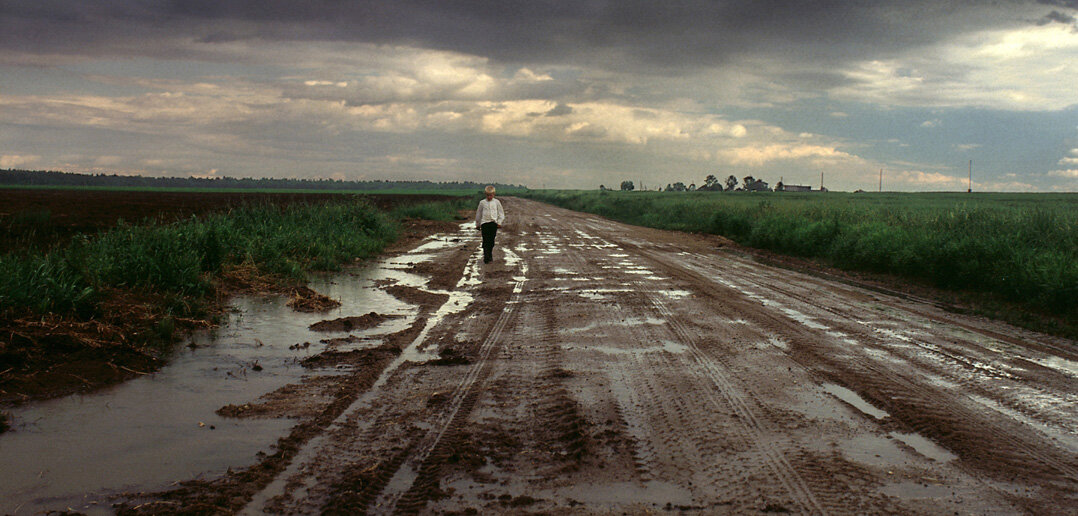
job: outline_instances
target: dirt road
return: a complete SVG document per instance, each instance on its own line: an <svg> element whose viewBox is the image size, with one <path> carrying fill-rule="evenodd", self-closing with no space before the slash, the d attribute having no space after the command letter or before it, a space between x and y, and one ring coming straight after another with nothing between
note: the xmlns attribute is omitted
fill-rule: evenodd
<svg viewBox="0 0 1078 516"><path fill-rule="evenodd" d="M453 513L526 512L633 513L679 511L706 513L891 514L1073 513L1078 504L1078 362L1074 344L988 321L941 312L931 305L758 263L720 248L718 239L641 229L520 199L504 200L512 222L500 232L493 265L479 264L477 232L463 228L458 242L413 268L431 277L428 287L410 294L423 308L415 326L385 337L383 347L363 355L362 379L345 384L356 391L332 421L313 426L275 471L248 484L230 504L245 513Z"/></svg>

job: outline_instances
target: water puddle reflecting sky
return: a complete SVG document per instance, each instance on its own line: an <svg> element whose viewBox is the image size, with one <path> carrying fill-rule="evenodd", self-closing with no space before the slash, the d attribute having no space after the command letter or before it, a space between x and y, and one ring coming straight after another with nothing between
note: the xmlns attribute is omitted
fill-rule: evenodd
<svg viewBox="0 0 1078 516"><path fill-rule="evenodd" d="M340 374L332 370L313 371L300 366L299 361L326 348L319 340L348 335L360 337L356 346L377 346L379 336L406 328L415 320L417 309L376 287L388 282L421 288L427 280L405 270L451 245L460 245L458 240L444 239L427 241L414 252L343 273L313 278L310 287L343 303L341 307L323 315L298 313L287 307L285 298L237 297L231 303L238 311L218 329L198 333L190 339L194 346L179 345L168 365L159 371L95 393L28 404L12 410L12 429L0 436L0 514L25 514L70 508L92 514L111 512L106 496L120 492L163 489L180 480L218 477L227 468L254 464L257 451L269 451L278 438L286 434L295 421L288 419L227 419L214 414L223 405L249 402L268 392L314 374ZM321 320L372 313L401 315L369 330L346 332L311 332L308 326ZM295 349L294 344L311 342L311 346Z"/></svg>

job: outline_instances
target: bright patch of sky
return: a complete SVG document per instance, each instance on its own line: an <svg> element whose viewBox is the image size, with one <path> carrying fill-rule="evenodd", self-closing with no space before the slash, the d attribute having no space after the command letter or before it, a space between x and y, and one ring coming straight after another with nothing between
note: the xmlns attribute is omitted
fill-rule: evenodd
<svg viewBox="0 0 1078 516"><path fill-rule="evenodd" d="M244 2L180 3L158 7L135 1L104 4L47 0L36 4L0 1L0 167L119 174L497 181L555 188L593 188L630 179L650 188L676 182L699 183L709 174L818 185L822 173L830 190L876 189L881 168L886 190L965 190L970 159L977 191L1078 191L1078 45L1074 2L1050 0L1006 2L992 6L963 2L912 2L851 6L809 2L796 14L781 2L742 1L675 7L649 3L505 4L505 9L483 10L467 2L313 2L301 9L291 2L268 0L255 8Z"/></svg>

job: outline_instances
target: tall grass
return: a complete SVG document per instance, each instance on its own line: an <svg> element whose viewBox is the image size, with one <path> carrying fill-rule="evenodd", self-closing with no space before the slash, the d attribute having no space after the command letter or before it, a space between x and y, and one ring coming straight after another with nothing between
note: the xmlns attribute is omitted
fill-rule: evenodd
<svg viewBox="0 0 1078 516"><path fill-rule="evenodd" d="M175 298L197 300L212 291L212 280L225 266L250 264L263 273L299 280L310 270L331 270L346 262L375 254L397 237L397 224L392 218L365 203L335 202L330 203L281 207L272 205L249 206L199 219L195 218L169 224L121 225L100 235L81 237L64 247L45 252L0 255L0 310L27 309L40 313L67 311L89 316L97 311L98 293L107 288L141 289Z"/></svg>
<svg viewBox="0 0 1078 516"><path fill-rule="evenodd" d="M1019 305L1067 319L1073 324L1078 314L1078 196L1066 194L972 194L715 193L709 192L684 193L532 191L524 196L638 225L722 235L744 245L802 257L821 259L843 269L894 274L946 289L989 293Z"/></svg>

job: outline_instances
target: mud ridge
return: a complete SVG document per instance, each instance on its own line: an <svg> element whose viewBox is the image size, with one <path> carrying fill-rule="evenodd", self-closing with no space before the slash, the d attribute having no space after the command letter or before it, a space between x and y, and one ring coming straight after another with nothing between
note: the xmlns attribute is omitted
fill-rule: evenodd
<svg viewBox="0 0 1078 516"><path fill-rule="evenodd" d="M329 320L321 321L310 325L309 329L313 331L328 332L342 332L363 330L375 327L387 320L402 317L394 314L386 315L380 314L373 311L360 316L352 316Z"/></svg>

